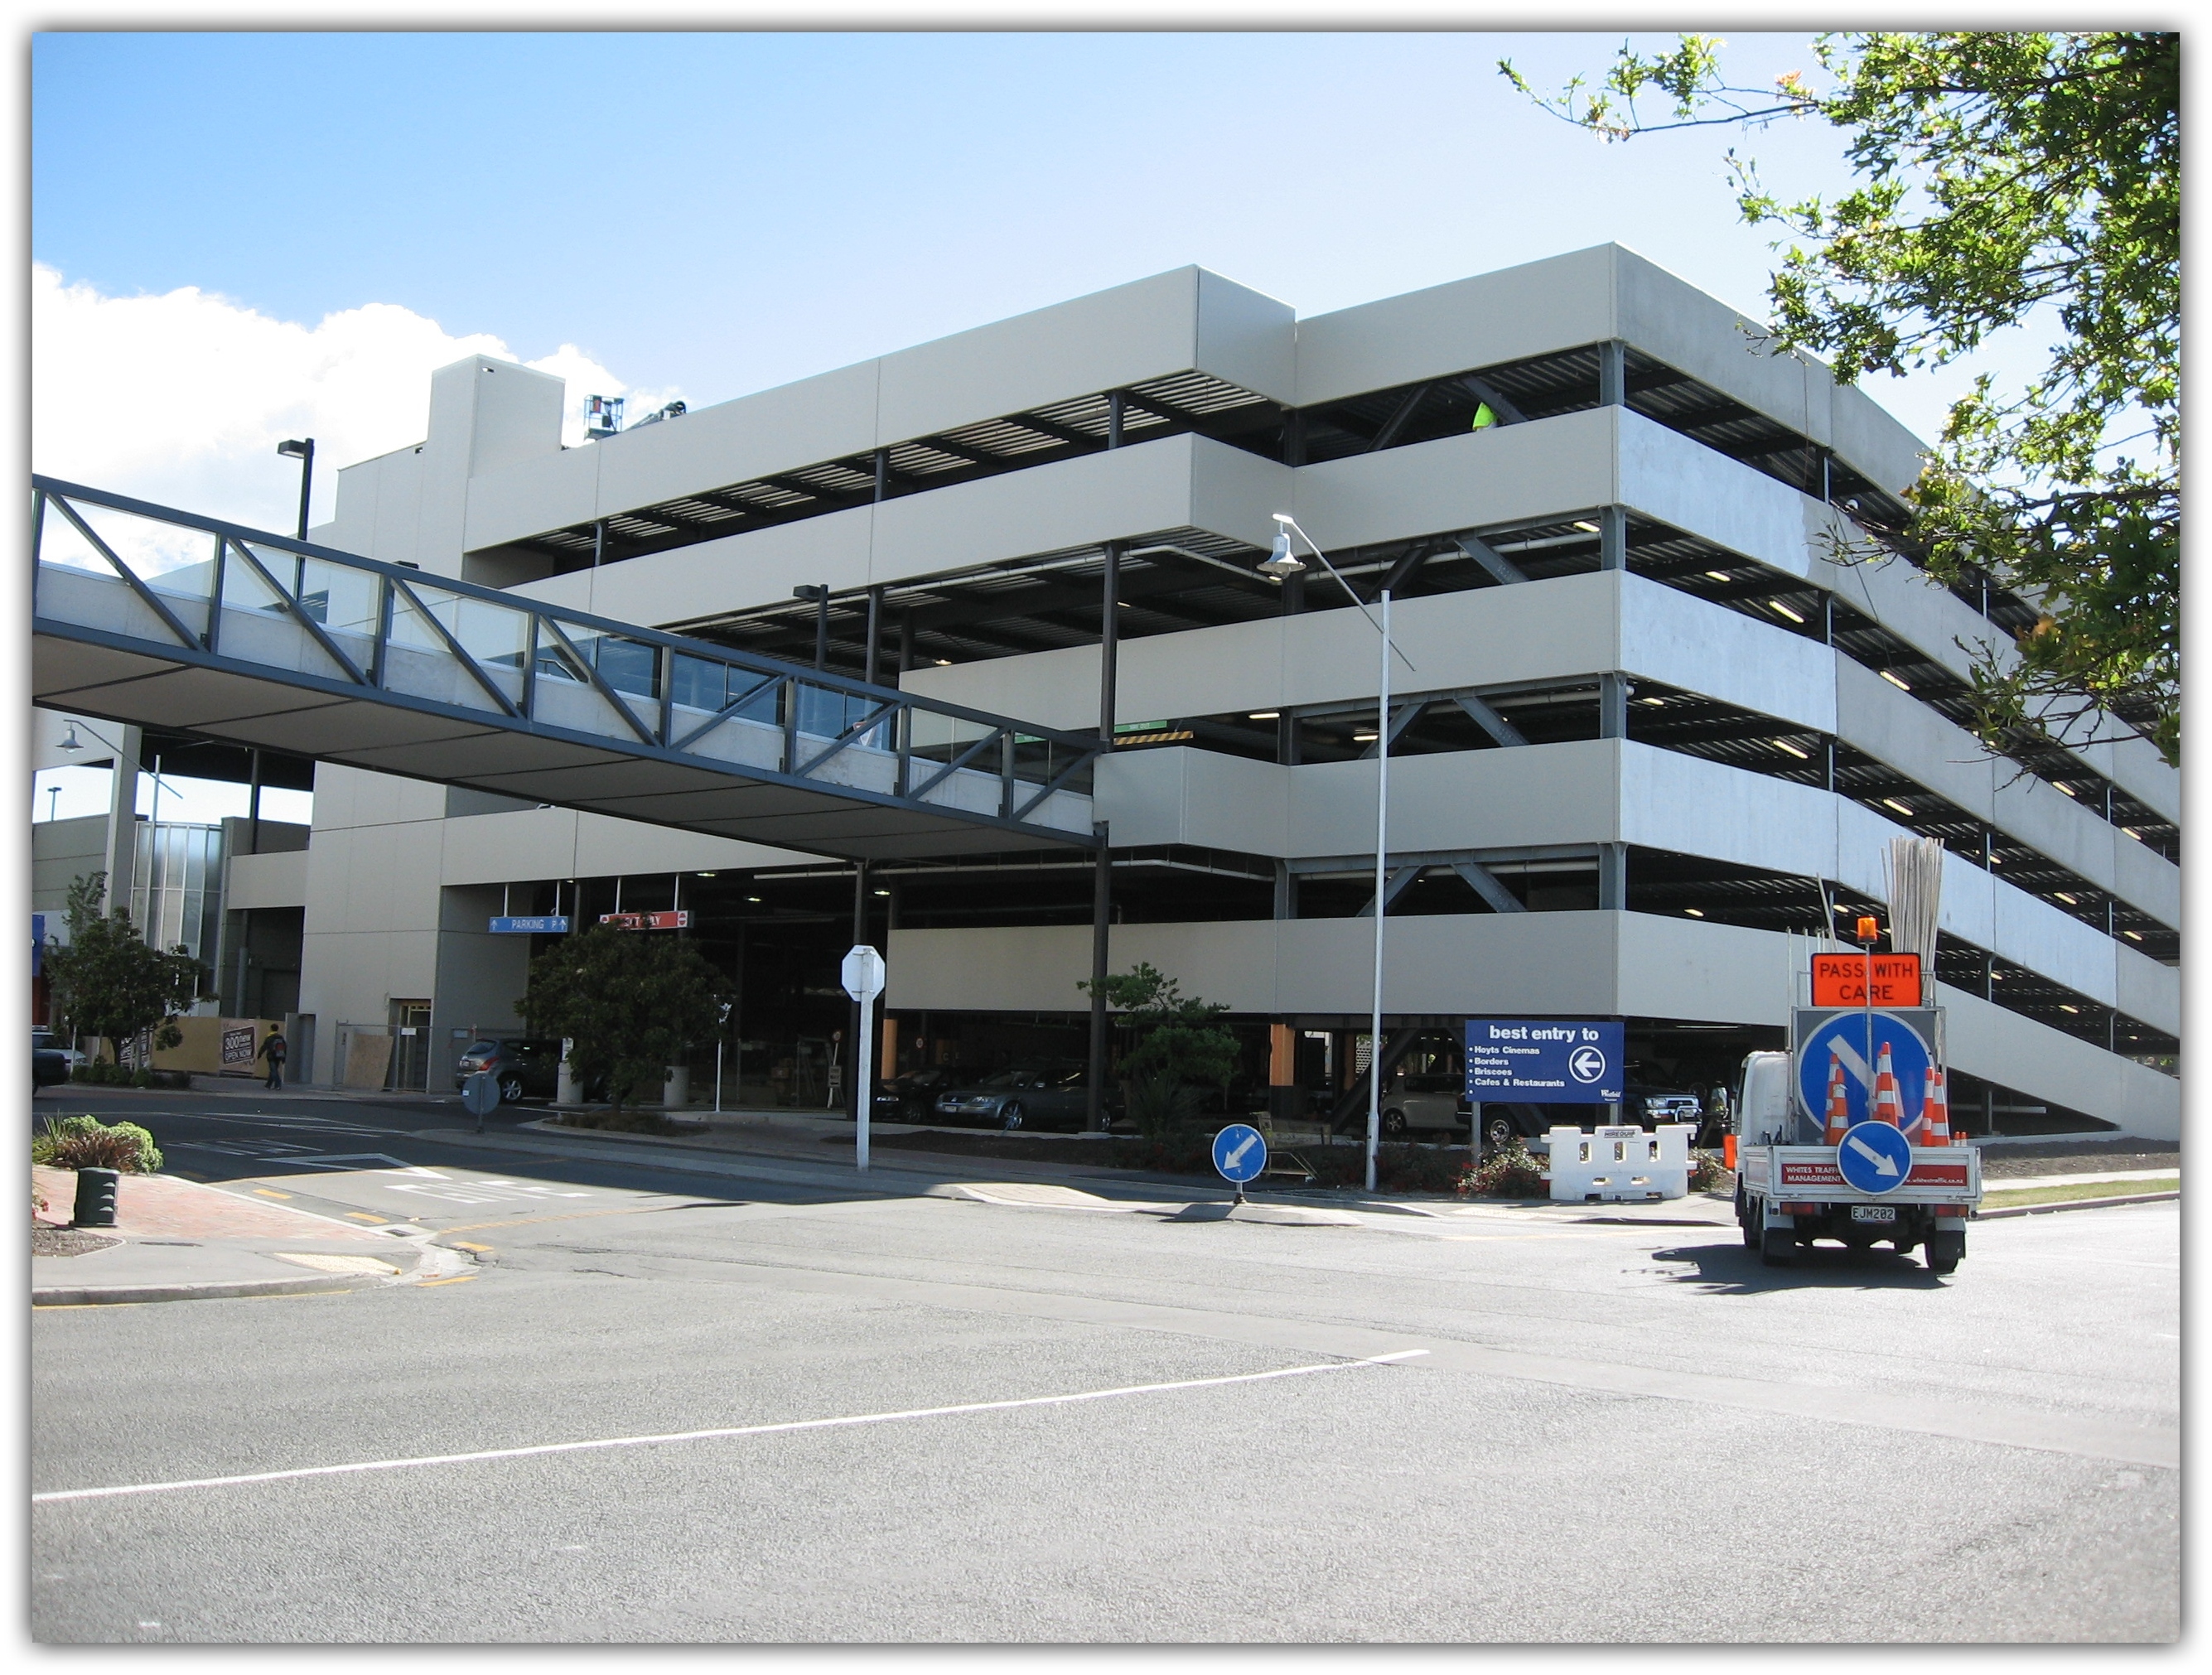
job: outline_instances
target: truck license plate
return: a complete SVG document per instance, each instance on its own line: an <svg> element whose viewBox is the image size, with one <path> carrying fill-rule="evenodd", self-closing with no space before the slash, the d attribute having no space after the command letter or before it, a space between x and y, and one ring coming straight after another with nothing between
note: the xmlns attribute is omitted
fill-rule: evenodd
<svg viewBox="0 0 2212 1675"><path fill-rule="evenodd" d="M1897 1220L1897 1211L1893 1206L1869 1205L1854 1205L1851 1210L1851 1219L1857 1223L1893 1223Z"/></svg>

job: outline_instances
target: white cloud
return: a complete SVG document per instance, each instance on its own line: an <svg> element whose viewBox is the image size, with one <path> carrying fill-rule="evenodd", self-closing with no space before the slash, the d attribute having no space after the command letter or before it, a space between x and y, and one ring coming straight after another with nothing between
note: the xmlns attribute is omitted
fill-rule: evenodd
<svg viewBox="0 0 2212 1675"><path fill-rule="evenodd" d="M282 320L192 286L157 295L112 296L37 264L32 274L32 457L35 471L251 525L289 532L297 516L297 465L275 454L279 440L304 435L317 440L311 521L322 524L334 513L337 469L422 440L432 371L474 353L516 360L504 342L486 333L458 337L405 307L380 302L330 314L313 326ZM673 398L676 391L636 391L580 348L564 343L553 354L526 364L567 379L564 441L581 440L583 404L589 394L626 395L637 412Z"/></svg>

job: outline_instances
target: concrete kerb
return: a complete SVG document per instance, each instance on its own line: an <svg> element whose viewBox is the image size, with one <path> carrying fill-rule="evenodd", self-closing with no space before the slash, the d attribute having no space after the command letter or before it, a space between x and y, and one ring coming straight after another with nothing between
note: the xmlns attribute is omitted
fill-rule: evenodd
<svg viewBox="0 0 2212 1675"><path fill-rule="evenodd" d="M863 1178L848 1164L821 1162L770 1149L751 1150L729 1138L709 1144L692 1136L653 1136L566 1127L549 1119L521 1124L520 1128L577 1155L613 1161L649 1151L666 1168L805 1184L835 1186L874 1196L949 1196L933 1188L971 1185L986 1168L1012 1181L1079 1183L1086 1187L1170 1190L1186 1205L1228 1205L1235 1196L1231 1187L1089 1165L961 1158L943 1154L910 1153L915 1162L887 1167L879 1162ZM1257 1204L1300 1211L1299 1216L1233 1217L1305 1225L1343 1224L1334 1218L1349 1214L1441 1217L1497 1211L1578 1223L1686 1227L1733 1225L1730 1200L1702 1195L1644 1205L1557 1203L1546 1199L1419 1202L1286 1188L1267 1192ZM538 1150L551 1149L532 1138L424 1131L417 1137L430 1141ZM1692 1206L1712 1211L1702 1216L1680 1213ZM1117 1209L1128 1200L1108 1199Z"/></svg>
<svg viewBox="0 0 2212 1675"><path fill-rule="evenodd" d="M1977 1221L2016 1217L2055 1212L2179 1201L2181 1195L2179 1190L2150 1193L2081 1198L2037 1205L2008 1205L1991 1210L1978 1210L1972 1218Z"/></svg>
<svg viewBox="0 0 2212 1675"><path fill-rule="evenodd" d="M193 1211L214 1226L85 1229L117 1241L103 1249L68 1256L32 1257L32 1307L60 1308L311 1295L414 1283L465 1271L471 1265L463 1253L432 1246L430 1232L366 1237L371 1230L292 1206L241 1199L210 1186L165 1174L145 1178L193 1203ZM379 1273L366 1268L270 1276L270 1268L288 1261L311 1266L368 1261L392 1271ZM279 1224L292 1217L297 1230L271 1231L271 1218ZM225 1234L221 1224L234 1209L236 1230Z"/></svg>

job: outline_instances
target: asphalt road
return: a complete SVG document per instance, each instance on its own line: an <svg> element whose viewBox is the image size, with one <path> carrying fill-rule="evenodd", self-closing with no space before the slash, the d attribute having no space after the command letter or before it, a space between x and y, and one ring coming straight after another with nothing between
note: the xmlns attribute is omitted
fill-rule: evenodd
<svg viewBox="0 0 2212 1675"><path fill-rule="evenodd" d="M1507 1212L1299 1228L862 1194L840 1180L746 1179L426 1141L416 1131L466 1123L454 1109L167 1096L153 1126L176 1168L357 1220L416 1218L477 1259L472 1278L304 1298L37 1311L33 1324L33 1490L44 1496L273 1472L310 1474L34 1503L31 1623L41 1642L1223 1641L2158 1641L2179 1633L2179 1217L2171 1204L1978 1223L1950 1280L1887 1254L1765 1270L1728 1229L1534 1225Z"/></svg>

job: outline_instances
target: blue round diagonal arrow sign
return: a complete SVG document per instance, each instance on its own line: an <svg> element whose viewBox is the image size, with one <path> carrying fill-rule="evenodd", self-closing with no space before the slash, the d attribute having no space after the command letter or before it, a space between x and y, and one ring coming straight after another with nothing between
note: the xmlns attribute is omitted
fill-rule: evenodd
<svg viewBox="0 0 2212 1675"><path fill-rule="evenodd" d="M1266 1167L1267 1150L1265 1139L1257 1130L1247 1124L1233 1124L1218 1132L1212 1144L1212 1158L1218 1172L1231 1182L1240 1186L1257 1177Z"/></svg>
<svg viewBox="0 0 2212 1675"><path fill-rule="evenodd" d="M1838 1147L1838 1166L1847 1184L1859 1192L1873 1194L1885 1193L1902 1184L1911 1171L1911 1145L1907 1137L1899 1128L1884 1122L1869 1121L1857 1124L1848 1129Z"/></svg>

